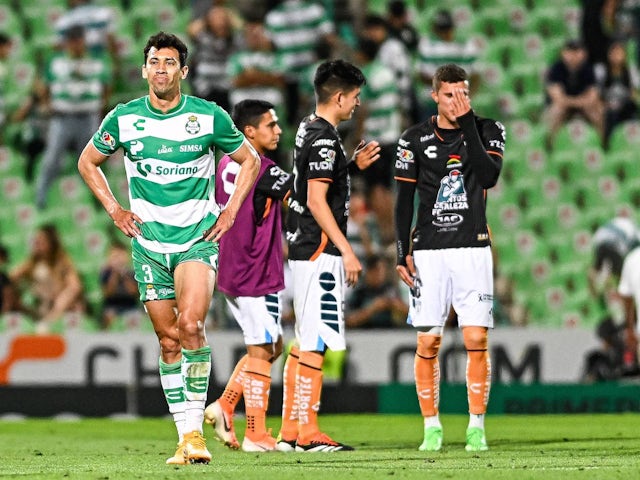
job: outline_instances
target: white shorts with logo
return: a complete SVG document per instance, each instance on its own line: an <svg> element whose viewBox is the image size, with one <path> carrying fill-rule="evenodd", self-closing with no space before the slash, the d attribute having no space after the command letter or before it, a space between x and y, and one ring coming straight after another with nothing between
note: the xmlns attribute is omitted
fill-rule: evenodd
<svg viewBox="0 0 640 480"><path fill-rule="evenodd" d="M452 305L457 314L459 326L480 326L493 328L493 265L491 251L489 246L473 248L455 248L435 250L417 250L413 252L413 258L416 269L416 286L411 289L411 298L408 318L407 322L415 327L444 326Z"/></svg>
<svg viewBox="0 0 640 480"><path fill-rule="evenodd" d="M233 316L243 331L245 345L259 345L275 343L282 334L281 320L282 306L281 292L279 292L257 297L238 297L230 296L225 294L226 302Z"/></svg>
<svg viewBox="0 0 640 480"><path fill-rule="evenodd" d="M294 309L296 317L296 335L301 351L325 351L325 346L334 351L346 350L344 317L343 308L345 281L342 257L321 253L315 261L309 261L289 260L292 273L293 283Z"/></svg>

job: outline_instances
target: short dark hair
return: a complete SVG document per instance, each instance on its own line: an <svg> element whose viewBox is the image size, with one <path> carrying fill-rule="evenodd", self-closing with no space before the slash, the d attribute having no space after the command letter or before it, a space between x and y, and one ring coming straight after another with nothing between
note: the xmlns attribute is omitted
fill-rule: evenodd
<svg viewBox="0 0 640 480"><path fill-rule="evenodd" d="M0 45L4 45L7 44L12 43L12 39L11 38L8 34L4 32L0 32Z"/></svg>
<svg viewBox="0 0 640 480"><path fill-rule="evenodd" d="M247 99L239 102L233 107L232 114L232 118L237 128L242 132L246 126L258 127L259 121L261 116L270 110L275 108L273 104L267 101L252 99Z"/></svg>
<svg viewBox="0 0 640 480"><path fill-rule="evenodd" d="M361 70L352 64L341 59L322 62L317 68L314 79L314 87L316 98L318 103L326 103L332 95L339 91L348 92L365 84L366 80Z"/></svg>
<svg viewBox="0 0 640 480"><path fill-rule="evenodd" d="M375 14L367 14L364 19L363 26L365 27L363 28L381 27L388 29L388 22L381 15Z"/></svg>
<svg viewBox="0 0 640 480"><path fill-rule="evenodd" d="M360 37L358 40L358 51L362 54L369 60L373 60L377 56L380 46L377 42L367 37Z"/></svg>
<svg viewBox="0 0 640 480"><path fill-rule="evenodd" d="M177 50L179 54L180 67L186 66L187 61L188 49L184 42L175 35L161 31L149 38L144 49L144 64L146 64L148 54L151 48L155 47L156 49L167 48L173 48Z"/></svg>
<svg viewBox="0 0 640 480"><path fill-rule="evenodd" d="M438 91L442 83L456 83L464 81L468 81L468 74L463 68L455 64L446 64L439 67L434 74L432 81L432 87L435 92Z"/></svg>
<svg viewBox="0 0 640 480"><path fill-rule="evenodd" d="M404 16L407 12L406 3L402 0L391 0L387 5L387 12L393 16L399 17Z"/></svg>

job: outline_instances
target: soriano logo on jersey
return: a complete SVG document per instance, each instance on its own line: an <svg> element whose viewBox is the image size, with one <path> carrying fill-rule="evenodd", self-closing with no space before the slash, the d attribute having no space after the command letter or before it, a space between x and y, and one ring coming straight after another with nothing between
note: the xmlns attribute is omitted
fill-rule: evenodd
<svg viewBox="0 0 640 480"><path fill-rule="evenodd" d="M159 176L193 176L198 172L199 168L197 165L187 166L180 165L168 166L166 163L162 165L158 164L153 166L147 163L135 162L136 169L141 176L146 177L152 173Z"/></svg>
<svg viewBox="0 0 640 480"><path fill-rule="evenodd" d="M195 115L190 115L186 124L185 125L185 129L189 134L193 135L197 134L200 130L201 127Z"/></svg>
<svg viewBox="0 0 640 480"><path fill-rule="evenodd" d="M151 166L147 164L143 164L140 162L136 162L136 168L139 174L143 176L143 177L147 177L148 175L151 171Z"/></svg>

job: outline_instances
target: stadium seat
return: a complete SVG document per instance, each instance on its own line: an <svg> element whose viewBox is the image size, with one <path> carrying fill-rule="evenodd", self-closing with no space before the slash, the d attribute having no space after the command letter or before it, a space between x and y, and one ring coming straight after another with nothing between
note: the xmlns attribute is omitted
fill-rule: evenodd
<svg viewBox="0 0 640 480"><path fill-rule="evenodd" d="M636 120L628 121L621 124L616 127L611 134L609 141L609 150L612 152L625 152L629 151L630 146L636 147L640 146L640 121Z"/></svg>
<svg viewBox="0 0 640 480"><path fill-rule="evenodd" d="M597 148L601 147L600 139L594 127L585 121L579 118L575 118L562 125L558 131L553 148L554 151L574 152L591 148Z"/></svg>

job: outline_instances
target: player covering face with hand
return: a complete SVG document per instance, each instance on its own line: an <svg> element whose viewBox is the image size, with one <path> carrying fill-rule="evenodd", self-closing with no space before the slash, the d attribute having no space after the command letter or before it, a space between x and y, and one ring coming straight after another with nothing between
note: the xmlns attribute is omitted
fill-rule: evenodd
<svg viewBox="0 0 640 480"><path fill-rule="evenodd" d="M476 116L471 108L466 71L456 65L448 64L439 68L434 76L432 96L437 105L437 115L407 129L399 139L395 175L397 186L396 202L397 268L399 276L412 289L408 322L417 329L417 347L414 366L417 394L424 421L424 440L419 449L423 451L439 451L442 445L443 431L438 415L439 387L440 379L438 357L444 326L452 307L457 314L467 352L467 389L470 417L466 435L466 451L487 451L484 422L491 380L488 347L488 329L493 327L493 272L489 232L486 219L486 191L496 184L501 169L505 140L504 127L498 122ZM411 234L416 189L419 200L416 225Z"/></svg>

